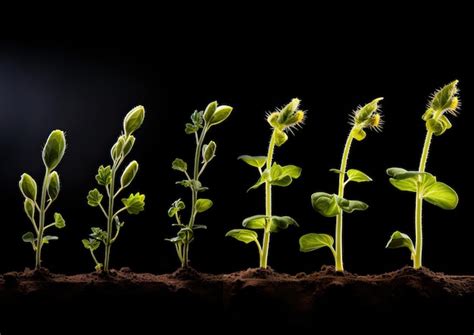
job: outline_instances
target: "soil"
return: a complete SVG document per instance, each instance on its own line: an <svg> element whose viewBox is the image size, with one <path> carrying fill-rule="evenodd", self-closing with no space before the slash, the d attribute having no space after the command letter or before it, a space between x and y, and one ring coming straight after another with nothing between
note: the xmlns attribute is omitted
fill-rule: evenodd
<svg viewBox="0 0 474 335"><path fill-rule="evenodd" d="M440 332L445 328L449 334L472 334L474 330L474 276L453 276L433 272L427 269L415 270L409 267L396 271L379 275L361 276L349 273L337 274L333 267L325 266L318 273L281 274L272 270L250 269L235 273L220 275L204 274L190 268L163 275L133 272L127 268L112 272L108 275L93 273L68 276L50 273L46 270L7 273L0 277L0 331L1 335L22 334L40 327L49 333L67 334L73 331L92 334L101 332L105 334L131 328L134 334L153 334L166 329L178 334L191 331L250 332L260 330L293 332L303 330L317 331L326 330L336 334L362 331L366 334L410 333L417 328L422 335L430 331Z"/></svg>

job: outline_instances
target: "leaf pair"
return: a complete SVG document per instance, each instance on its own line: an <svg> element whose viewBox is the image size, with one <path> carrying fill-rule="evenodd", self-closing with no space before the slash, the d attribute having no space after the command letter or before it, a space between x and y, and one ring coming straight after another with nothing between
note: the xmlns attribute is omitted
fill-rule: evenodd
<svg viewBox="0 0 474 335"><path fill-rule="evenodd" d="M279 186L284 187L288 186L292 183L293 179L296 179L300 177L302 169L300 167L293 165L282 166L276 163L274 163L270 169L267 168L261 175L257 182L247 190L255 189L267 182L274 186Z"/></svg>
<svg viewBox="0 0 474 335"><path fill-rule="evenodd" d="M348 213L351 213L357 210L360 211L366 210L369 206L367 204L361 201L355 200L348 200L339 196L335 194L331 194L323 192L317 192L311 195L311 201L313 209L322 215L326 217L334 217L340 214L341 210Z"/></svg>

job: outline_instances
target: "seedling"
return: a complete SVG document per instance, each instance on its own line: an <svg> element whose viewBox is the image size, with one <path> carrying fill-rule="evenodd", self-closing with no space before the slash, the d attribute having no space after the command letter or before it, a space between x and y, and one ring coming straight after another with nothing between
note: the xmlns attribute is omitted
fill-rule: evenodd
<svg viewBox="0 0 474 335"><path fill-rule="evenodd" d="M49 244L49 241L58 240L58 236L48 235L44 233L50 228L54 227L61 229L65 227L65 221L60 213L54 213L54 222L45 225L47 211L51 205L57 198L60 191L60 183L59 174L54 170L59 164L63 157L66 146L66 142L64 132L60 130L54 130L49 136L42 152L42 157L45 167L45 171L40 198L40 203L37 202L37 184L31 176L25 173L22 174L19 183L20 190L24 197L24 210L26 214L33 226L34 232L29 231L22 236L23 241L31 244L35 254L35 270L41 269L42 255L42 248L44 244ZM38 222L36 219L36 209L38 212Z"/></svg>
<svg viewBox="0 0 474 335"><path fill-rule="evenodd" d="M294 165L290 165L282 166L273 161L273 158L275 146L280 147L288 140L287 132L303 124L305 119L305 112L299 109L300 104L300 100L295 98L288 104L282 108L268 115L267 120L271 127L272 131L268 151L266 156L253 156L243 155L238 158L251 166L256 167L261 177L258 180L249 190L253 190L265 184L265 214L252 216L243 220L242 224L245 229L234 229L225 234L245 243L255 242L257 246L259 254L259 264L260 268L267 268L271 233L286 229L293 225L298 226L297 222L292 218L288 216L277 216L272 213L272 186L289 186L293 180L299 178L301 174L301 168ZM263 240L261 244L258 239L258 234L254 231L249 229L263 230Z"/></svg>
<svg viewBox="0 0 474 335"><path fill-rule="evenodd" d="M351 213L355 211L362 211L367 209L368 205L362 201L354 200L349 200L344 198L345 188L349 182L368 182L373 180L369 176L360 170L352 169L346 170L348 161L349 153L353 140L361 141L365 139L366 135L365 129L369 129L380 130L382 125L381 115L379 112L379 102L384 98L377 98L364 106L357 109L351 117L351 123L352 127L346 141L339 169L331 169L330 171L338 174L339 178L338 194L331 194L323 192L317 192L311 195L312 208L324 217L336 217L336 227L335 231L336 245L334 249L334 240L332 236L325 234L318 234L312 233L302 236L299 241L301 252L308 252L319 249L323 247L328 247L334 256L336 272L344 272L343 259L343 212Z"/></svg>
<svg viewBox="0 0 474 335"><path fill-rule="evenodd" d="M229 117L233 109L232 107L224 105L219 106L215 100L209 104L204 111L195 111L191 116L191 123L186 123L185 128L185 133L189 135L194 135L196 147L194 157L194 162L192 174L188 174L188 164L183 160L177 157L172 163L172 169L184 173L185 179L176 183L191 190L191 211L188 220L185 222L182 218L182 212L185 208L185 203L180 199L173 202L168 212L168 216L177 220L172 225L179 229L176 236L165 240L174 244L182 268L189 266L189 254L190 244L194 239L194 230L201 229L207 229L207 225L200 225L196 224L196 220L197 214L202 213L210 209L213 205L212 200L205 198L199 198L199 193L208 189L202 185L200 179L208 164L214 159L216 150L216 144L213 140L204 145L206 136L210 128L223 122Z"/></svg>
<svg viewBox="0 0 474 335"><path fill-rule="evenodd" d="M400 168L388 168L387 173L390 177L390 183L399 190L412 192L416 192L415 211L415 246L407 234L402 233L398 231L394 232L387 244L385 248L399 248L404 247L409 248L414 269L418 269L422 267L422 249L423 245L422 212L423 200L448 211L456 208L458 201L458 197L456 193L450 186L438 181L435 176L425 171L429 151L433 135L438 137L446 132L452 126L447 116L449 114L456 116L459 107L458 90L457 85L458 81L456 80L443 87L434 93L422 118L425 122L426 128L426 135L419 165L418 171L410 171Z"/></svg>
<svg viewBox="0 0 474 335"><path fill-rule="evenodd" d="M123 171L120 180L120 187L117 188L116 181L117 174L125 159L131 151L135 142L134 132L139 129L143 122L145 115L145 111L143 106L137 106L130 111L126 116L123 122L123 132L111 149L112 165L105 166L101 165L95 178L98 184L105 188L107 199L107 205L102 205L103 194L96 188L90 191L87 196L88 205L92 207L99 207L106 219L106 230L96 227L91 228L90 238L82 240L84 247L89 250L94 261L96 270L99 271L103 268L104 273L108 273L110 269L110 262L111 246L115 242L124 223L119 216L126 211L130 214L137 214L144 210L145 200L145 195L138 193L132 193L126 198L121 199L123 207L117 210L114 209L116 199L123 190L129 186L135 177L139 167L137 161L131 161ZM94 252L101 246L102 243L105 248L103 263L99 262Z"/></svg>

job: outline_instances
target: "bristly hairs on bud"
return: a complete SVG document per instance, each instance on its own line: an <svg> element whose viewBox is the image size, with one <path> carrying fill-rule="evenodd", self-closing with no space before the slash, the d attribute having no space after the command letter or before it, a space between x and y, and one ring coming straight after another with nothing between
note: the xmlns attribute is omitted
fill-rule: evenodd
<svg viewBox="0 0 474 335"><path fill-rule="evenodd" d="M297 98L293 98L290 103L280 108L277 108L276 111L266 113L266 121L270 124L272 128L278 129L282 131L289 130L293 135L293 130L299 127L301 128L305 121L307 112L299 109L301 100Z"/></svg>
<svg viewBox="0 0 474 335"><path fill-rule="evenodd" d="M349 121L350 125L358 128L363 129L368 128L377 132L382 131L384 122L383 115L380 111L381 106L378 101L384 100L382 96L373 100L367 104L363 106L358 106L356 110L354 110L350 116L350 120Z"/></svg>
<svg viewBox="0 0 474 335"><path fill-rule="evenodd" d="M456 117L458 113L461 106L461 102L459 98L459 89L457 85L459 81L455 80L450 83L438 89L430 96L430 100L427 105L427 110L432 109L433 111L432 116L437 118L446 112Z"/></svg>

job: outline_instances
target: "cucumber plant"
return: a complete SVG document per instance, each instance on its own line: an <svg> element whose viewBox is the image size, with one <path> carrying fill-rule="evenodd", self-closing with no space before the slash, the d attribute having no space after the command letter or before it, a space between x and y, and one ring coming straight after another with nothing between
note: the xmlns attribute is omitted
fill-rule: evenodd
<svg viewBox="0 0 474 335"><path fill-rule="evenodd" d="M42 153L42 157L45 168L45 174L43 180L39 204L37 201L37 186L36 182L30 175L23 173L19 182L20 190L24 197L24 210L34 229L34 232L27 232L22 237L23 241L31 244L35 253L35 271L41 268L43 245L48 243L53 240L57 240L58 236L49 235L45 235L46 231L53 227L60 229L65 228L65 221L60 213L55 212L53 216L55 222L45 225L47 211L58 196L60 191L60 182L59 175L55 170L61 161L64 155L66 147L66 142L64 132L60 130L54 130L49 136L43 149ZM38 211L37 220L36 217L36 211Z"/></svg>
<svg viewBox="0 0 474 335"><path fill-rule="evenodd" d="M398 248L405 247L409 249L414 268L418 269L422 267L423 232L422 225L422 212L423 200L434 205L446 210L451 210L456 208L458 203L458 196L452 188L444 183L437 181L436 177L426 171L427 159L433 136L440 136L452 127L447 115L456 116L460 104L458 96L457 80L446 85L434 93L422 118L426 126L426 134L418 169L417 171L408 171L402 168L388 168L387 173L390 177L390 183L396 188L402 191L414 192L416 194L415 207L415 246L408 235L397 231L393 233L385 248Z"/></svg>
<svg viewBox="0 0 474 335"><path fill-rule="evenodd" d="M268 149L266 156L252 156L244 155L239 157L239 159L258 170L260 176L256 183L248 189L251 190L256 189L262 185L265 185L265 214L257 215L249 217L243 220L242 224L245 229L234 229L227 232L226 236L232 237L247 244L251 242L255 242L258 249L259 257L259 264L260 268L267 268L271 233L286 229L290 226L298 226L297 222L292 218L288 216L278 216L273 214L272 205L272 186L278 186L282 187L289 186L293 180L299 178L301 174L301 168L294 165L290 165L282 166L273 161L275 147L281 147L288 139L287 131L291 131L297 127L301 127L305 119L305 112L300 109L300 100L295 98L284 107L274 112L267 115L267 120L271 127L272 132ZM258 234L251 229L263 231L263 239L261 244L259 241Z"/></svg>
<svg viewBox="0 0 474 335"><path fill-rule="evenodd" d="M299 241L300 251L305 252L313 251L327 246L331 251L335 260L335 270L339 272L344 272L343 259L343 212L351 213L355 211L362 211L367 209L368 205L362 201L354 200L349 200L344 198L345 192L345 187L351 182L368 182L373 180L369 176L360 170L352 169L347 170L347 166L350 150L353 140L361 141L365 139L366 135L365 129L372 129L379 131L383 123L381 117L379 110L379 102L384 98L377 98L369 103L355 110L351 116L351 123L352 127L346 141L339 169L331 169L330 171L338 174L339 179L338 194L331 194L324 192L317 192L311 195L312 208L324 217L336 217L335 240L335 248L334 245L334 239L331 235L323 234L310 233L301 237Z"/></svg>
<svg viewBox="0 0 474 335"><path fill-rule="evenodd" d="M205 139L211 127L219 124L226 120L230 115L233 109L232 107L224 105L220 105L215 101L209 104L204 111L194 111L190 118L192 123L186 123L185 128L185 133L189 135L193 135L195 140L195 147L194 160L191 175L188 171L188 165L182 158L176 158L172 163L172 169L181 172L186 178L176 183L190 189L191 197L190 213L187 221L182 220L182 212L185 208L185 204L183 200L179 199L173 202L168 211L168 216L177 220L172 225L178 228L177 236L165 239L174 244L182 268L189 266L189 251L191 242L194 240L194 231L198 229L207 229L206 225L196 224L196 219L197 215L210 209L213 205L212 200L205 198L200 198L199 194L209 188L202 186L200 179L208 164L214 159L216 151L216 143L211 140L205 144Z"/></svg>
<svg viewBox="0 0 474 335"><path fill-rule="evenodd" d="M110 269L110 264L111 246L115 242L124 223L119 217L124 211L135 215L144 210L145 202L145 195L138 193L132 193L126 198L121 199L123 207L115 211L115 201L121 192L130 185L137 173L139 165L135 160L129 163L122 173L120 179L120 187L117 188L117 174L125 159L129 154L134 146L135 140L133 133L140 128L144 120L145 114L145 110L143 106L137 106L130 111L123 120L123 132L112 147L110 152L113 164L105 166L101 165L95 178L97 183L105 188L107 200L105 205L101 205L104 195L96 188L90 191L87 196L88 205L92 207L99 207L106 219L106 231L98 227L92 227L90 237L82 240L83 246L89 250L95 265L97 271L103 270L107 274ZM105 246L103 262L99 262L94 252L101 246L102 243Z"/></svg>

